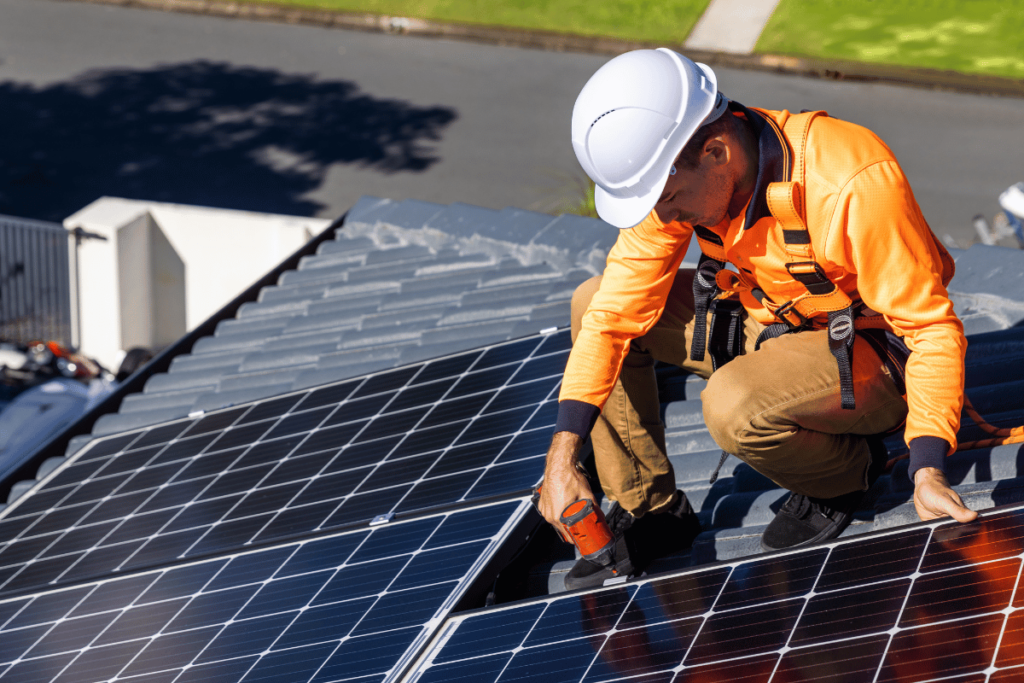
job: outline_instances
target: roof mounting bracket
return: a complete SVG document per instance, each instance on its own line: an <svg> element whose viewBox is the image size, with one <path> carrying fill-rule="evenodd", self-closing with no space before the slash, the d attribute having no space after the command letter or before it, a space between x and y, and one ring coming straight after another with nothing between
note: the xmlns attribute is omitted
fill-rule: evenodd
<svg viewBox="0 0 1024 683"><path fill-rule="evenodd" d="M387 513L375 516L369 523L370 527L386 524L394 519L395 513L393 512L389 512Z"/></svg>

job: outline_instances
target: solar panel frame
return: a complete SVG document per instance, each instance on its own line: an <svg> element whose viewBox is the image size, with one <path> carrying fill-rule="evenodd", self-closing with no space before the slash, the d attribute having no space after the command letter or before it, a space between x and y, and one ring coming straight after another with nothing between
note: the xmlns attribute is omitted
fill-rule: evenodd
<svg viewBox="0 0 1024 683"><path fill-rule="evenodd" d="M561 373L568 351L568 330L514 341L200 415L94 441L64 463L0 515L0 596L33 589L53 582L82 581L106 571L136 570L183 558L202 557L237 545L273 543L301 534L361 524L381 514L421 514L436 508L522 493L540 482Z"/></svg>
<svg viewBox="0 0 1024 683"><path fill-rule="evenodd" d="M938 521L845 538L809 548L707 565L694 570L453 615L404 679L408 683L475 681L643 681L647 683L730 680L757 683L815 680L856 681L1006 680L1024 676L1024 592L1020 588L1024 559L1024 505L988 510L973 524Z"/></svg>

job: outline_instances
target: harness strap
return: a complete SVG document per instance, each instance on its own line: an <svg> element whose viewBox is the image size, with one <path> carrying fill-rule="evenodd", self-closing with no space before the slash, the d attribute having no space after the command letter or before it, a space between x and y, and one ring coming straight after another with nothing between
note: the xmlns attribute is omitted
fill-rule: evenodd
<svg viewBox="0 0 1024 683"><path fill-rule="evenodd" d="M739 294L743 292L749 292L756 297L758 291L763 297L763 293L758 289L756 281L744 273L731 270L723 269L716 274L716 283L720 291L724 293L735 294Z"/></svg>
<svg viewBox="0 0 1024 683"><path fill-rule="evenodd" d="M802 284L808 292L776 308L774 314L791 325L804 326L809 319L819 312L827 312L828 318L829 348L837 363L840 379L841 405L843 409L855 410L855 402L852 373L852 352L855 335L853 303L847 294L832 282L814 256L810 235L802 214L802 197L799 184L795 182L779 182L768 185L767 196L769 209L782 228L785 249L792 261L785 265L792 278ZM794 176L803 170L802 146L806 136L806 125L803 134L795 144Z"/></svg>
<svg viewBox="0 0 1024 683"><path fill-rule="evenodd" d="M713 371L717 370L736 357L743 353L744 335L743 322L745 311L740 300L733 298L726 299L716 298L710 302L711 318L710 331L707 346L712 362Z"/></svg>
<svg viewBox="0 0 1024 683"><path fill-rule="evenodd" d="M842 409L855 410L855 402L852 371L852 352L855 335L855 329L852 305L841 311L829 312L828 317L829 348L837 362L840 377L841 405Z"/></svg>
<svg viewBox="0 0 1024 683"><path fill-rule="evenodd" d="M713 231L701 225L694 225L694 233L698 240L702 253L710 257L723 263L728 260L724 247L723 239Z"/></svg>
<svg viewBox="0 0 1024 683"><path fill-rule="evenodd" d="M694 330L690 358L694 361L703 361L705 357L705 350L707 343L707 315L711 299L717 294L716 276L724 267L724 263L702 253L693 282L694 306Z"/></svg>
<svg viewBox="0 0 1024 683"><path fill-rule="evenodd" d="M778 223L783 232L785 250L793 261L815 261L810 238L803 218L802 194L798 183L791 181L769 183L766 192L766 199L769 210Z"/></svg>
<svg viewBox="0 0 1024 683"><path fill-rule="evenodd" d="M769 340L774 339L795 331L790 325L784 322L780 322L767 325L758 336L755 342L755 351L759 350L762 343Z"/></svg>

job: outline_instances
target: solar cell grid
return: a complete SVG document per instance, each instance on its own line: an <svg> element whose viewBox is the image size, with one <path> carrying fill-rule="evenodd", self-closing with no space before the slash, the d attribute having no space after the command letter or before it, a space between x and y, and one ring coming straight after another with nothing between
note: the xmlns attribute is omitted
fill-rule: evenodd
<svg viewBox="0 0 1024 683"><path fill-rule="evenodd" d="M53 582L80 581L109 572L138 569L184 558L196 558L252 543L270 543L293 535L363 523L385 512L407 513L529 489L539 481L554 415L558 382L568 354L563 332L510 343L221 411L94 442L0 518L0 594L29 590Z"/></svg>
<svg viewBox="0 0 1024 683"><path fill-rule="evenodd" d="M113 577L68 588L43 591L0 602L0 680L33 681L167 680L327 682L364 676L380 680L408 659L407 648L425 639L503 538L502 534L529 510L529 502L520 499L366 529L360 529L122 577Z"/></svg>
<svg viewBox="0 0 1024 683"><path fill-rule="evenodd" d="M827 546L716 566L681 575L644 580L586 593L578 593L451 618L437 644L425 655L410 680L420 683L439 681L620 681L789 683L799 681L1003 681L1024 679L1024 592L1020 587L1024 554L1024 508L991 511L972 524L935 523L889 533L843 539Z"/></svg>

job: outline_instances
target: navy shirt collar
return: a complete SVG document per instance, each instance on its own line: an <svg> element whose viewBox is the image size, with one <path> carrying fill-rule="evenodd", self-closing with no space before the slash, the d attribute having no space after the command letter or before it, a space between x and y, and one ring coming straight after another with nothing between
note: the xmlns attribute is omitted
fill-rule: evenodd
<svg viewBox="0 0 1024 683"><path fill-rule="evenodd" d="M782 136L777 126L767 120L766 116L754 110L749 109L733 100L729 105L730 112L741 113L745 116L745 123L750 127L758 141L758 171L754 191L746 211L744 229L749 229L761 219L770 215L766 196L767 188L770 183L790 180L792 170L792 153L787 142Z"/></svg>

